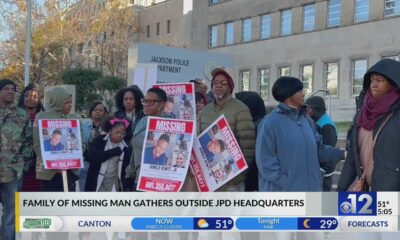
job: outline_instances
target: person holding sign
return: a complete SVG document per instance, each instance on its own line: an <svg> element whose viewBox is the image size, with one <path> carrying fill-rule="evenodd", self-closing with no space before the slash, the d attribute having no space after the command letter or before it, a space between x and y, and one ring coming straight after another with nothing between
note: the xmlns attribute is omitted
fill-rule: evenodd
<svg viewBox="0 0 400 240"><path fill-rule="evenodd" d="M104 122L103 130L108 134L96 137L90 145L88 152L88 162L90 163L84 191L110 192L113 191L123 191L123 181L125 178L125 170L129 162L132 151L125 142L124 138L130 129L130 124L127 119L109 118Z"/></svg>
<svg viewBox="0 0 400 240"><path fill-rule="evenodd" d="M238 143L245 157L247 165L251 165L251 161L253 160L255 152L254 145L255 147L255 130L250 111L247 106L240 101L232 97L234 86L232 75L227 68L216 68L210 73L213 76L211 84L212 91L215 97L215 101L211 102L200 111L198 119L198 134L199 134L209 127L217 118L224 114L235 137L238 141ZM244 191L245 173L242 173L220 188L218 191Z"/></svg>
<svg viewBox="0 0 400 240"><path fill-rule="evenodd" d="M55 191L53 192L63 191L63 182L61 172L60 170L49 169L45 169L43 165L43 160L40 145L41 143L39 133L38 120L43 119L80 119L79 115L70 113L72 106L72 95L62 88L60 87L56 87L48 92L49 108L47 112L39 112L36 117L33 130L34 150L37 156L36 169L36 178L41 180L42 188L43 191ZM75 190L74 184L78 177L70 170L67 171L68 181L68 188L70 192ZM53 149L61 149L62 145L58 145L57 140L61 132L55 130L52 135L52 145L58 146ZM82 147L84 150L84 142ZM47 143L44 143L46 148Z"/></svg>
<svg viewBox="0 0 400 240"><path fill-rule="evenodd" d="M143 111L145 115L138 123L132 137L131 144L133 148L133 152L132 157L130 161L126 175L128 179L127 182L131 182L132 188L136 189L136 185L138 180L140 170L141 162L143 147L143 143L145 140L145 136L147 124L147 120L148 116L154 116L158 117L163 116L164 107L167 100L167 95L165 91L160 88L150 88L147 92L145 98L141 99L143 106Z"/></svg>

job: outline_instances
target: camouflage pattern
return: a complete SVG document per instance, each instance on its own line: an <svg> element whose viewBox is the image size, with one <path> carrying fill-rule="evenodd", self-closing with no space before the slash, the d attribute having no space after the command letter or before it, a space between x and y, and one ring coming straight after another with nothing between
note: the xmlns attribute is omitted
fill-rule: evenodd
<svg viewBox="0 0 400 240"><path fill-rule="evenodd" d="M7 108L0 106L0 183L7 183L21 179L24 171L29 168L31 163L33 150L32 141L32 129L31 122L26 111L14 105L12 105Z"/></svg>

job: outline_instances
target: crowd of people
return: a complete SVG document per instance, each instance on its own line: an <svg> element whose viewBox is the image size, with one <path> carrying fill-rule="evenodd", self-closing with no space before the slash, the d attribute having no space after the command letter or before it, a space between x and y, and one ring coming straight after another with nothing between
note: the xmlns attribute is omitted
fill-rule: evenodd
<svg viewBox="0 0 400 240"><path fill-rule="evenodd" d="M335 148L337 136L335 124L327 114L324 99L320 97L312 97L306 100L302 82L294 77L279 77L272 86L272 94L278 104L270 114L266 114L264 103L259 95L253 92L233 94L235 87L233 75L228 68L217 68L212 71L211 90L207 95L207 86L202 79L190 80L194 83L197 118L197 134L201 133L223 113L245 157L250 174L242 173L217 190L220 191L330 191L332 187L332 174L338 161L346 158L338 186L339 191L356 190L362 181L363 191L400 191L400 138L400 90L400 62L384 58L373 66L365 73L363 89L359 99L359 107L348 135L348 152ZM81 170L67 170L69 191L136 191L143 150L149 156L148 161L163 157L160 149L169 142L168 135L160 137L153 149L143 149L145 138L147 118L151 116L171 118L172 101L161 88L150 88L145 93L135 85L120 90L115 97L116 112L110 113L105 104L95 100L87 113L89 120L81 123L82 145L85 164ZM63 191L62 171L45 169L43 165L39 136L38 119L82 119L79 115L71 113L73 97L61 87L55 87L48 93L49 103L48 109L44 109L40 99L42 95L37 85L31 83L21 93L18 105L14 104L17 87L12 80L0 80L0 199L3 209L1 224L1 239L15 239L14 193L18 191ZM58 131L51 132L51 139L44 143L46 149L56 150L61 148ZM181 191L197 191L197 186L190 169ZM182 155L178 165L183 166Z"/></svg>

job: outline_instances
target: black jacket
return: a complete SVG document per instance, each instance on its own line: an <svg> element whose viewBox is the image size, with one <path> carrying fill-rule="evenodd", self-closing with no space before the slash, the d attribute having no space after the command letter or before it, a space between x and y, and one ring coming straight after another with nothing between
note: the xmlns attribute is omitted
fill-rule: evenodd
<svg viewBox="0 0 400 240"><path fill-rule="evenodd" d="M107 141L103 140L106 135L100 135L93 140L90 145L88 152L88 160L90 164L89 167L85 185L85 191L96 191L97 181L97 177L98 177L101 166L102 163L114 156L119 156L123 151L118 147L105 151L104 149ZM125 152L122 166L121 179L124 180L126 172L124 171L129 163L132 152L132 150L130 147L124 149Z"/></svg>
<svg viewBox="0 0 400 240"><path fill-rule="evenodd" d="M374 156L374 165L372 174L371 191L400 191L400 100L392 106L390 111L380 117L373 131L374 137L385 118L393 111L393 114L381 131L375 143ZM338 191L346 191L356 177L362 175L362 169L359 156L358 147L358 134L360 126L357 123L357 117L355 117L354 123L348 134L348 153L340 178L338 186ZM367 91L370 85L370 74L377 73L384 76L399 88L400 86L400 62L388 59L383 59L368 70L364 77L364 87L362 95ZM363 99L358 99L362 102Z"/></svg>

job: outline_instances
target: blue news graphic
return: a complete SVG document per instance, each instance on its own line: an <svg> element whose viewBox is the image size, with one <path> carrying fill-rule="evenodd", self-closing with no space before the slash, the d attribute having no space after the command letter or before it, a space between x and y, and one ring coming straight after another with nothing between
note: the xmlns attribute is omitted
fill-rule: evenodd
<svg viewBox="0 0 400 240"><path fill-rule="evenodd" d="M141 231L142 230L171 230L175 231L202 230L229 230L233 228L234 222L232 218L222 217L204 217L202 218L198 217L194 218L188 217L136 217L132 219L131 224L133 230Z"/></svg>
<svg viewBox="0 0 400 240"><path fill-rule="evenodd" d="M236 228L240 230L267 230L265 231L272 230L297 230L298 228L298 218L293 218L285 217L287 218L275 217L241 217L236 220Z"/></svg>
<svg viewBox="0 0 400 240"><path fill-rule="evenodd" d="M193 218L186 218L182 217L178 218L172 217L137 217L132 219L131 225L134 231L135 230L172 230L176 231L183 230L193 230Z"/></svg>
<svg viewBox="0 0 400 240"><path fill-rule="evenodd" d="M325 230L323 231L330 230L334 230L336 229L338 225L338 221L336 218L320 217L311 217L309 218L298 218L298 229L301 230Z"/></svg>
<svg viewBox="0 0 400 240"><path fill-rule="evenodd" d="M338 216L348 216L350 215L355 216L377 216L377 196L376 192L339 192L338 203Z"/></svg>
<svg viewBox="0 0 400 240"><path fill-rule="evenodd" d="M193 219L194 221L194 230L229 230L233 228L234 224L234 222L232 218L217 217L211 217L197 218L197 217Z"/></svg>

